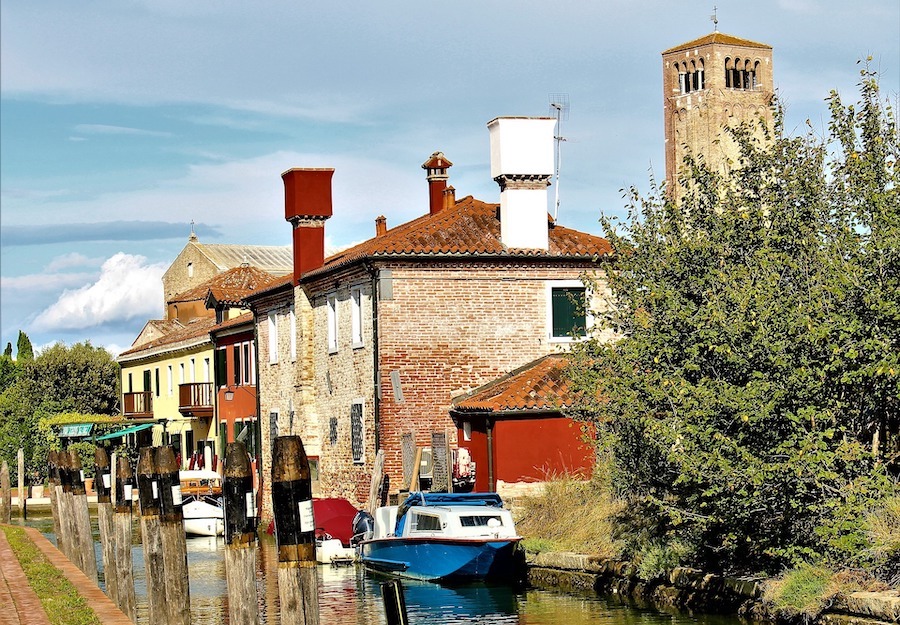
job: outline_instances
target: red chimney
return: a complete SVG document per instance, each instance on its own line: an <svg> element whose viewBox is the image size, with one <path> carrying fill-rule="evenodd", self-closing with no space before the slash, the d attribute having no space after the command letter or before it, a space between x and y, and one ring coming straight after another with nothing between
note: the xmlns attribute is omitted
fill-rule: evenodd
<svg viewBox="0 0 900 625"><path fill-rule="evenodd" d="M387 232L386 217L382 215L375 219L376 233L376 238L383 235Z"/></svg>
<svg viewBox="0 0 900 625"><path fill-rule="evenodd" d="M435 214L444 208L444 200L443 193L447 186L448 175L447 170L453 164L439 151L433 153L431 156L421 167L427 171L427 179L429 186L429 204L430 214Z"/></svg>
<svg viewBox="0 0 900 625"><path fill-rule="evenodd" d="M294 285L298 284L302 275L312 270L322 267L324 263L324 223L332 214L332 195L331 180L334 172L334 168L294 168L282 173L285 189L285 219L293 225L293 258L294 264L293 279Z"/></svg>
<svg viewBox="0 0 900 625"><path fill-rule="evenodd" d="M455 188L451 185L443 190L443 208L448 208L454 206L456 202L455 192Z"/></svg>

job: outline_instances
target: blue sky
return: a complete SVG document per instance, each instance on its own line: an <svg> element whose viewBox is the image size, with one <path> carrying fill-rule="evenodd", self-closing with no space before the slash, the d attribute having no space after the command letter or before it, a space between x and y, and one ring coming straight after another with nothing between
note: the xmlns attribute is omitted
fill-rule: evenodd
<svg viewBox="0 0 900 625"><path fill-rule="evenodd" d="M599 213L624 215L623 187L648 190L650 175L664 176L660 51L711 32L712 3L608 0L604 2L459 0L442 4L386 0L375 3L240 2L4 0L0 8L0 340L4 346L24 328L36 346L85 340L117 352L128 347L147 320L163 314L161 274L187 242L191 223L204 243L290 244L290 226L284 222L281 172L291 167L334 167L334 216L326 225L327 242L335 248L373 236L375 216L385 214L390 227L427 212L427 189L421 164L439 149L455 164L449 173L458 195L498 202L499 190L490 178L487 122L500 115L547 115L550 94L566 93L571 106L564 134L560 223L600 235ZM828 91L838 89L846 100L855 100L859 60L871 55L882 76L882 91L896 102L900 77L900 3L894 0L867 1L761 0L752 4L718 0L719 31L773 45L775 86L787 108L787 131L802 132L806 120L825 132Z"/></svg>

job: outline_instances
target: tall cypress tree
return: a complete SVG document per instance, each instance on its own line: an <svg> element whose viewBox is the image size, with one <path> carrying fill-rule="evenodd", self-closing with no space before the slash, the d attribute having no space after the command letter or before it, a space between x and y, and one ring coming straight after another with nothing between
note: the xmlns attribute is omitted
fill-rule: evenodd
<svg viewBox="0 0 900 625"><path fill-rule="evenodd" d="M19 332L17 344L17 360L21 362L34 360L33 346L27 334L20 330Z"/></svg>

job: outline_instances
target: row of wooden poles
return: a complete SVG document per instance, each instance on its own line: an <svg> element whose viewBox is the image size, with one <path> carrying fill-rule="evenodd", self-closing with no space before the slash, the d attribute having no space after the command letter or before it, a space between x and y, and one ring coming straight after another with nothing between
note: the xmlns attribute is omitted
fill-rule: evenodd
<svg viewBox="0 0 900 625"><path fill-rule="evenodd" d="M107 595L133 623L137 621L132 559L133 489L137 487L148 601L149 624L189 625L191 620L189 581L179 473L173 446L141 447L135 471L126 457L113 457L112 464L105 449L96 447L95 456L98 521ZM278 555L278 580L281 620L283 624L313 625L319 623L318 594L315 551L315 526L309 463L300 437L284 436L274 440L272 479L272 495ZM256 578L257 560L257 511L249 456L243 442L227 444L224 467L223 489L225 512L225 563L230 624L234 625L259 624ZM48 458L50 500L57 544L61 552L96 584L99 578L81 459L72 448L68 451L51 451ZM400 581L392 580L381 584L388 625L404 625L408 620ZM8 465L4 460L0 473L0 522L9 522L10 496ZM25 500L20 486L19 501Z"/></svg>

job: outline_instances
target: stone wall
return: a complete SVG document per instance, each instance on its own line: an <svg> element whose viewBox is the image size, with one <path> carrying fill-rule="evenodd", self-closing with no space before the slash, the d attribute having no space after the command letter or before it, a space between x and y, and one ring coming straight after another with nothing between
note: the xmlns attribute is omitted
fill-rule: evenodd
<svg viewBox="0 0 900 625"><path fill-rule="evenodd" d="M803 616L780 614L762 600L762 581L745 580L705 573L699 570L679 567L653 580L640 580L634 566L629 563L573 553L541 553L529 561L528 582L539 587L549 587L571 591L592 591L638 601L649 601L656 607L671 607L711 613L731 613L758 622L807 623ZM817 619L819 623L849 625L857 624L900 623L900 590L877 593L859 592L840 597Z"/></svg>

